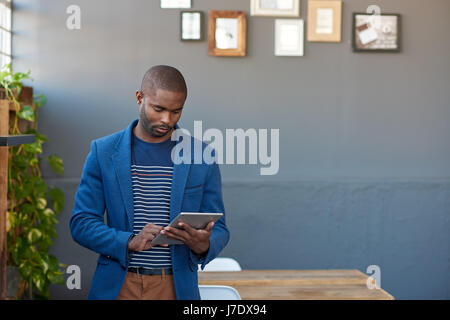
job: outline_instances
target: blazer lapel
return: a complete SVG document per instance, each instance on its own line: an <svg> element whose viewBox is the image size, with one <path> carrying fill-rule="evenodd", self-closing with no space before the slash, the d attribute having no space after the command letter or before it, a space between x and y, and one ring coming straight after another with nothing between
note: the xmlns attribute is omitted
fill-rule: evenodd
<svg viewBox="0 0 450 320"><path fill-rule="evenodd" d="M183 163L179 164L174 164L173 172L173 176L171 189L170 212L170 221L174 220L181 210L182 203L184 191L189 173L190 167L190 163ZM175 151L176 155L180 151L178 143ZM175 125L175 129L179 129L179 125ZM180 139L177 135L177 141ZM185 138L183 135L183 139Z"/></svg>
<svg viewBox="0 0 450 320"><path fill-rule="evenodd" d="M134 207L133 202L132 183L131 176L131 140L132 130L135 124L139 120L134 120L124 131L124 132L116 145L116 151L112 154L111 159L113 163L118 183L128 218L130 231L132 230L133 226Z"/></svg>

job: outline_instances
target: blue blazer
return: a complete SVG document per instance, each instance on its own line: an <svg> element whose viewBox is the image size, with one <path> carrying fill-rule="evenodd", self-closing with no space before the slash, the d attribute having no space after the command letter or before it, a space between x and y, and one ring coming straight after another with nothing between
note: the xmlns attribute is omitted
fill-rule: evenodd
<svg viewBox="0 0 450 320"><path fill-rule="evenodd" d="M80 183L75 196L75 203L70 221L70 228L73 239L81 245L100 254L98 259L89 294L88 299L116 299L121 289L126 276L129 262L127 258L127 245L133 229L133 201L131 171L131 146L132 130L138 121L136 118L126 129L108 136L92 141L90 151L86 159ZM223 212L224 216L214 225L210 239L210 247L205 258L196 255L185 245L170 245L174 284L177 299L200 299L197 272L199 263L203 269L207 263L216 257L229 241L229 233L225 222L225 212L222 198L220 169L216 163L210 164L198 164L190 163L174 164L170 206L170 222L181 212ZM106 209L107 223L103 223ZM195 139L191 137L191 150ZM203 151L207 144L201 143Z"/></svg>

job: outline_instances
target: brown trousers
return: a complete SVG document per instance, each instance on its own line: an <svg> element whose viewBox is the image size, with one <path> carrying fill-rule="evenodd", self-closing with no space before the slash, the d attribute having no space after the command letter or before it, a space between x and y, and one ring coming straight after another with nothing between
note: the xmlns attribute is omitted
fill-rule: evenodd
<svg viewBox="0 0 450 320"><path fill-rule="evenodd" d="M120 300L175 300L176 298L173 280L173 275L144 275L128 272L117 299Z"/></svg>

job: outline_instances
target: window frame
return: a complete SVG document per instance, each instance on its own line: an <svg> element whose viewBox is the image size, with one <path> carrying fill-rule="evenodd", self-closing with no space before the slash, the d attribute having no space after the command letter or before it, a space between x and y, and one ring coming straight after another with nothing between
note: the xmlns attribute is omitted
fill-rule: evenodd
<svg viewBox="0 0 450 320"><path fill-rule="evenodd" d="M9 30L2 25L0 25L0 31L2 34L9 34L9 43L5 44L10 48L7 48L7 50L5 50L3 37L1 37L0 50L0 54L1 68L2 68L9 63L12 63L12 40L13 34L12 30L13 4L13 0L0 0L0 4L2 4L7 8L9 8L10 16L9 18L10 22L10 30ZM4 63L3 61L4 59L10 62ZM0 9L0 15L3 15L3 11L2 13ZM8 54L8 49L10 53Z"/></svg>

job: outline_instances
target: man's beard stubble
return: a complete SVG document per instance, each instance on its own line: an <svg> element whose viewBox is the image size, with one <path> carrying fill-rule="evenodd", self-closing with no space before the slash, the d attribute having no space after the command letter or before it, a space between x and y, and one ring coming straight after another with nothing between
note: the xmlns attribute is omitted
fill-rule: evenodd
<svg viewBox="0 0 450 320"><path fill-rule="evenodd" d="M142 126L149 135L156 138L162 137L169 133L171 129L171 127L167 126L168 127L162 126L156 126L151 124L148 119L146 115L145 108L145 98L142 106L140 114L140 121L142 122ZM156 128L161 128L167 129L169 130L165 133L160 133L156 131Z"/></svg>

